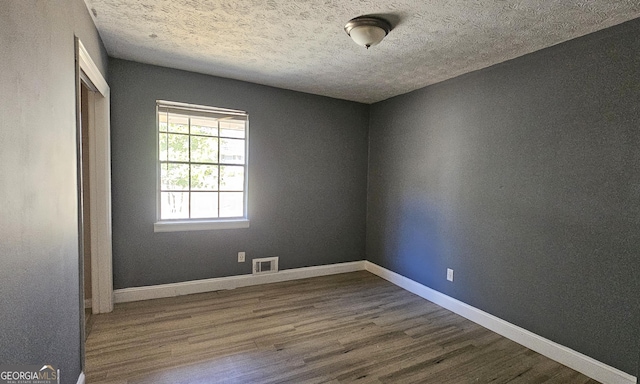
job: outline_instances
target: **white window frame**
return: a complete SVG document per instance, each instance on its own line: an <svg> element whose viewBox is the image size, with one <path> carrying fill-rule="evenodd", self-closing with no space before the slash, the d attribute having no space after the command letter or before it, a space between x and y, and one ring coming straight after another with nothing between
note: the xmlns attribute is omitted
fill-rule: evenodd
<svg viewBox="0 0 640 384"><path fill-rule="evenodd" d="M248 156L249 152L249 127L248 114L244 111L212 107L183 103L161 100L157 100L156 105L156 178L156 221L154 224L154 232L165 232L188 231L207 230L226 229L249 228L250 222L248 216L248 173L249 160ZM172 109L183 114L195 113L204 115L209 114L213 115L215 114L242 115L246 116L245 132L244 191L244 216L237 218L182 219L161 219L161 163L159 149L160 128L159 125L159 108Z"/></svg>

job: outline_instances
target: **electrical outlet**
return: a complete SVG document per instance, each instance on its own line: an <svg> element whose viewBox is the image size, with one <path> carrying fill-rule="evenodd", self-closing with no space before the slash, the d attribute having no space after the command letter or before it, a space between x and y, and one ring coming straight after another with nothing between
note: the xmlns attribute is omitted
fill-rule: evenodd
<svg viewBox="0 0 640 384"><path fill-rule="evenodd" d="M447 280L453 282L454 278L454 271L451 269L447 268Z"/></svg>
<svg viewBox="0 0 640 384"><path fill-rule="evenodd" d="M245 262L245 252L238 252L238 260L239 264L241 262Z"/></svg>

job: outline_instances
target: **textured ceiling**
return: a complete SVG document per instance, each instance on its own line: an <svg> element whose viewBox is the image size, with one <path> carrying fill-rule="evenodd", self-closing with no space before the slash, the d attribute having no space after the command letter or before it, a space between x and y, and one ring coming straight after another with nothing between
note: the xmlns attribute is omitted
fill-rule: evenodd
<svg viewBox="0 0 640 384"><path fill-rule="evenodd" d="M110 56L135 61L253 82L283 88L368 103L375 102L541 49L601 29L640 17L640 0L431 0L363 0L357 1L311 0L85 0ZM368 50L355 44L342 29L351 18L366 14L384 15L395 26L382 43Z"/></svg>

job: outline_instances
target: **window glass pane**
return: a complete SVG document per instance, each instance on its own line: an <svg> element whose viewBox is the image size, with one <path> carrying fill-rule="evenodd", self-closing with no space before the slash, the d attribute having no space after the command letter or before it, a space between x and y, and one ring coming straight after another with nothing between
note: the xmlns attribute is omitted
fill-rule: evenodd
<svg viewBox="0 0 640 384"><path fill-rule="evenodd" d="M243 217L243 192L220 192L220 217Z"/></svg>
<svg viewBox="0 0 640 384"><path fill-rule="evenodd" d="M243 114L222 109L158 101L157 105L162 111L158 113L158 159L160 168L158 197L160 201L160 220L182 219L196 219L240 218L245 216L246 193L245 188L247 169L246 158L248 131L248 122L243 119Z"/></svg>
<svg viewBox="0 0 640 384"><path fill-rule="evenodd" d="M158 116L159 118L159 130L162 132L166 132L167 130L167 124L168 120L167 113L165 112L159 112Z"/></svg>
<svg viewBox="0 0 640 384"><path fill-rule="evenodd" d="M197 117L191 119L191 134L201 135L216 136L218 135L218 123L217 119L210 119Z"/></svg>
<svg viewBox="0 0 640 384"><path fill-rule="evenodd" d="M167 143L168 151L168 161L189 161L189 135L168 134L168 145Z"/></svg>
<svg viewBox="0 0 640 384"><path fill-rule="evenodd" d="M161 219L184 219L189 218L189 192L161 192Z"/></svg>
<svg viewBox="0 0 640 384"><path fill-rule="evenodd" d="M220 190L233 191L244 191L244 167L240 166L220 166L220 175L221 179L220 184Z"/></svg>
<svg viewBox="0 0 640 384"><path fill-rule="evenodd" d="M214 165L191 165L191 186L192 190L218 190L218 166Z"/></svg>
<svg viewBox="0 0 640 384"><path fill-rule="evenodd" d="M218 138L195 136L191 136L191 162L218 163Z"/></svg>
<svg viewBox="0 0 640 384"><path fill-rule="evenodd" d="M220 121L220 136L235 138L245 138L245 121Z"/></svg>
<svg viewBox="0 0 640 384"><path fill-rule="evenodd" d="M167 161L167 154L168 156L167 147L167 142L168 138L166 133L160 133L159 136L159 157L160 161Z"/></svg>
<svg viewBox="0 0 640 384"><path fill-rule="evenodd" d="M245 150L244 148L245 140L231 139L224 139L220 138L220 152L221 150L220 159L220 163L240 164L244 164L244 160Z"/></svg>
<svg viewBox="0 0 640 384"><path fill-rule="evenodd" d="M213 218L218 217L218 193L214 192L192 192L191 195L191 218Z"/></svg>
<svg viewBox="0 0 640 384"><path fill-rule="evenodd" d="M169 132L179 133L183 133L188 134L189 132L189 120L187 116L185 116L174 114L168 114L168 128Z"/></svg>
<svg viewBox="0 0 640 384"><path fill-rule="evenodd" d="M161 166L161 190L189 190L189 164L177 164L163 163Z"/></svg>

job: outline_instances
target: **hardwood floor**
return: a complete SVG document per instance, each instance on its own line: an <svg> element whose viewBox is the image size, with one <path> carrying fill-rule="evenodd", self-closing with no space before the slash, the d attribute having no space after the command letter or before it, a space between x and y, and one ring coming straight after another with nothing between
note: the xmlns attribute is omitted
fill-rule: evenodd
<svg viewBox="0 0 640 384"><path fill-rule="evenodd" d="M86 344L86 371L88 384L214 383L499 383L598 383L593 380L496 334L363 270L352 273L193 295L116 305L113 313L94 316L94 323Z"/></svg>

